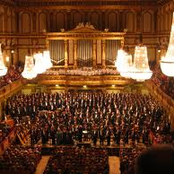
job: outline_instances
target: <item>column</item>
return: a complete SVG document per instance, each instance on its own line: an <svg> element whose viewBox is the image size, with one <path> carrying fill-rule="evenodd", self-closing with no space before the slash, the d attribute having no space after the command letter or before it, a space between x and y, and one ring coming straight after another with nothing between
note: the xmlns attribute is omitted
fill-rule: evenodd
<svg viewBox="0 0 174 174"><path fill-rule="evenodd" d="M68 61L67 63L68 59L68 47L67 40L64 40L65 54L65 63L64 67L67 68L68 66Z"/></svg>
<svg viewBox="0 0 174 174"><path fill-rule="evenodd" d="M124 27L123 25L124 23L123 19L124 21L123 14L123 10L119 10L119 30L122 31Z"/></svg>
<svg viewBox="0 0 174 174"><path fill-rule="evenodd" d="M71 23L72 25L71 18L71 11L72 10L68 9L66 15L66 22L67 20L66 25L66 29L72 28L71 27Z"/></svg>
<svg viewBox="0 0 174 174"><path fill-rule="evenodd" d="M77 68L77 40L74 40L74 68Z"/></svg>
<svg viewBox="0 0 174 174"><path fill-rule="evenodd" d="M11 65L14 65L14 49L12 49L11 52Z"/></svg>
<svg viewBox="0 0 174 174"><path fill-rule="evenodd" d="M105 57L105 40L102 40L102 67L105 68L106 68Z"/></svg>
<svg viewBox="0 0 174 174"><path fill-rule="evenodd" d="M136 20L137 24L137 32L141 32L142 30L142 12L141 11L137 11L137 22Z"/></svg>
<svg viewBox="0 0 174 174"><path fill-rule="evenodd" d="M3 24L3 30L5 33L8 32L8 28L11 26L8 26L8 18L7 11L8 11L7 7L4 7L3 11L4 9L4 13L2 14L3 18L4 21L6 21L1 24L2 26Z"/></svg>
<svg viewBox="0 0 174 174"><path fill-rule="evenodd" d="M36 25L37 17L36 18L36 13L33 12L32 18L33 26L33 32L36 32L36 27L37 29Z"/></svg>
<svg viewBox="0 0 174 174"><path fill-rule="evenodd" d="M49 39L48 41L47 37L46 35L45 42L46 40L45 45L46 49L49 49ZM37 43L38 43L38 42L37 41Z"/></svg>
<svg viewBox="0 0 174 174"><path fill-rule="evenodd" d="M125 43L124 38L121 40L121 46L120 44L121 48L124 48Z"/></svg>
<svg viewBox="0 0 174 174"><path fill-rule="evenodd" d="M93 67L96 67L96 40L93 40L93 47L92 51L93 59Z"/></svg>

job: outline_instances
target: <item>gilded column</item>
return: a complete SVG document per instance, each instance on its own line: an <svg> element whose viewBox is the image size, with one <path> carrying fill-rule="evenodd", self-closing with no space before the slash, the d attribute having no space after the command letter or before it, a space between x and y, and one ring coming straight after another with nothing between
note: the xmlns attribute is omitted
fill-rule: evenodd
<svg viewBox="0 0 174 174"><path fill-rule="evenodd" d="M124 37L121 41L121 46L120 44L121 48L124 48L124 43L125 45Z"/></svg>
<svg viewBox="0 0 174 174"><path fill-rule="evenodd" d="M93 47L92 51L93 59L93 67L96 67L96 40L93 40Z"/></svg>
<svg viewBox="0 0 174 174"><path fill-rule="evenodd" d="M46 49L49 49L49 40L47 39L47 35L46 37L45 41L46 39L45 45Z"/></svg>
<svg viewBox="0 0 174 174"><path fill-rule="evenodd" d="M67 45L68 41L66 40L64 40L65 54L65 65L64 65L66 69L68 66L68 43Z"/></svg>
<svg viewBox="0 0 174 174"><path fill-rule="evenodd" d="M33 27L33 32L36 32L36 27L37 29L36 25L37 27L36 22L37 22L36 18L37 20L36 13L33 13L32 17Z"/></svg>
<svg viewBox="0 0 174 174"><path fill-rule="evenodd" d="M106 67L106 63L104 62L106 61L105 58L105 40L102 40L102 67L105 68Z"/></svg>
<svg viewBox="0 0 174 174"><path fill-rule="evenodd" d="M142 30L142 11L137 11L137 22L136 20L137 24L137 32L141 32Z"/></svg>
<svg viewBox="0 0 174 174"><path fill-rule="evenodd" d="M124 23L123 19L124 21L123 14L123 10L120 10L119 13L119 30L122 31L124 27L123 25Z"/></svg>
<svg viewBox="0 0 174 174"><path fill-rule="evenodd" d="M76 69L77 65L77 40L74 40L74 66Z"/></svg>

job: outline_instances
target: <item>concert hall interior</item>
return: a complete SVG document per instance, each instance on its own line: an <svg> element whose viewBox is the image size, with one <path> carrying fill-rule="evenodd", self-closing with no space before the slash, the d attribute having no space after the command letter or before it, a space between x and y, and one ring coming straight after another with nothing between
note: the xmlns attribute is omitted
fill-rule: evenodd
<svg viewBox="0 0 174 174"><path fill-rule="evenodd" d="M150 170L140 169L143 165L149 167L147 161L142 161L144 152L154 146L162 148L166 145L174 147L174 57L174 20L173 16L174 6L174 0L0 0L0 174L112 174L151 174ZM166 149L166 156L159 155L159 158L167 158L168 165L158 164L164 168L172 163ZM155 161L153 174L157 171L155 165L160 161Z"/></svg>

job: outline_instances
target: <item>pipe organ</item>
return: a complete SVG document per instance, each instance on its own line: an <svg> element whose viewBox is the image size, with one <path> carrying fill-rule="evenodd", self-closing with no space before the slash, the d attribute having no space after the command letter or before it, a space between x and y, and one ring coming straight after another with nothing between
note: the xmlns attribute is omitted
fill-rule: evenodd
<svg viewBox="0 0 174 174"><path fill-rule="evenodd" d="M124 37L126 33L125 31L121 32L115 32L101 31L96 29L91 25L87 23L87 24L80 23L77 27L72 30L68 31L64 31L53 33L46 33L47 41L51 56L54 66L60 66L77 68L84 67L114 67L114 62L116 58L117 54L117 50L124 45Z"/></svg>

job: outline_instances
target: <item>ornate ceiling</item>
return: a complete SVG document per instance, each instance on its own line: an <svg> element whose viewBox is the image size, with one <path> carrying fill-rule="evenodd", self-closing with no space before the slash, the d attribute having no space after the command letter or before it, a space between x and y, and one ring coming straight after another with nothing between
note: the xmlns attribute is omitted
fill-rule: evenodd
<svg viewBox="0 0 174 174"><path fill-rule="evenodd" d="M134 4L132 5L145 4L156 4L157 0L12 0L18 4L22 5L27 4L33 5L44 4L51 5L49 4L54 4L71 5L118 5L116 4L123 5L129 5Z"/></svg>
<svg viewBox="0 0 174 174"><path fill-rule="evenodd" d="M0 3L9 4L20 7L26 7L43 6L81 6L102 6L106 5L110 6L117 5L122 5L127 6L125 5L132 6L153 6L162 5L168 2L173 1L171 0L1 0L1 2Z"/></svg>

